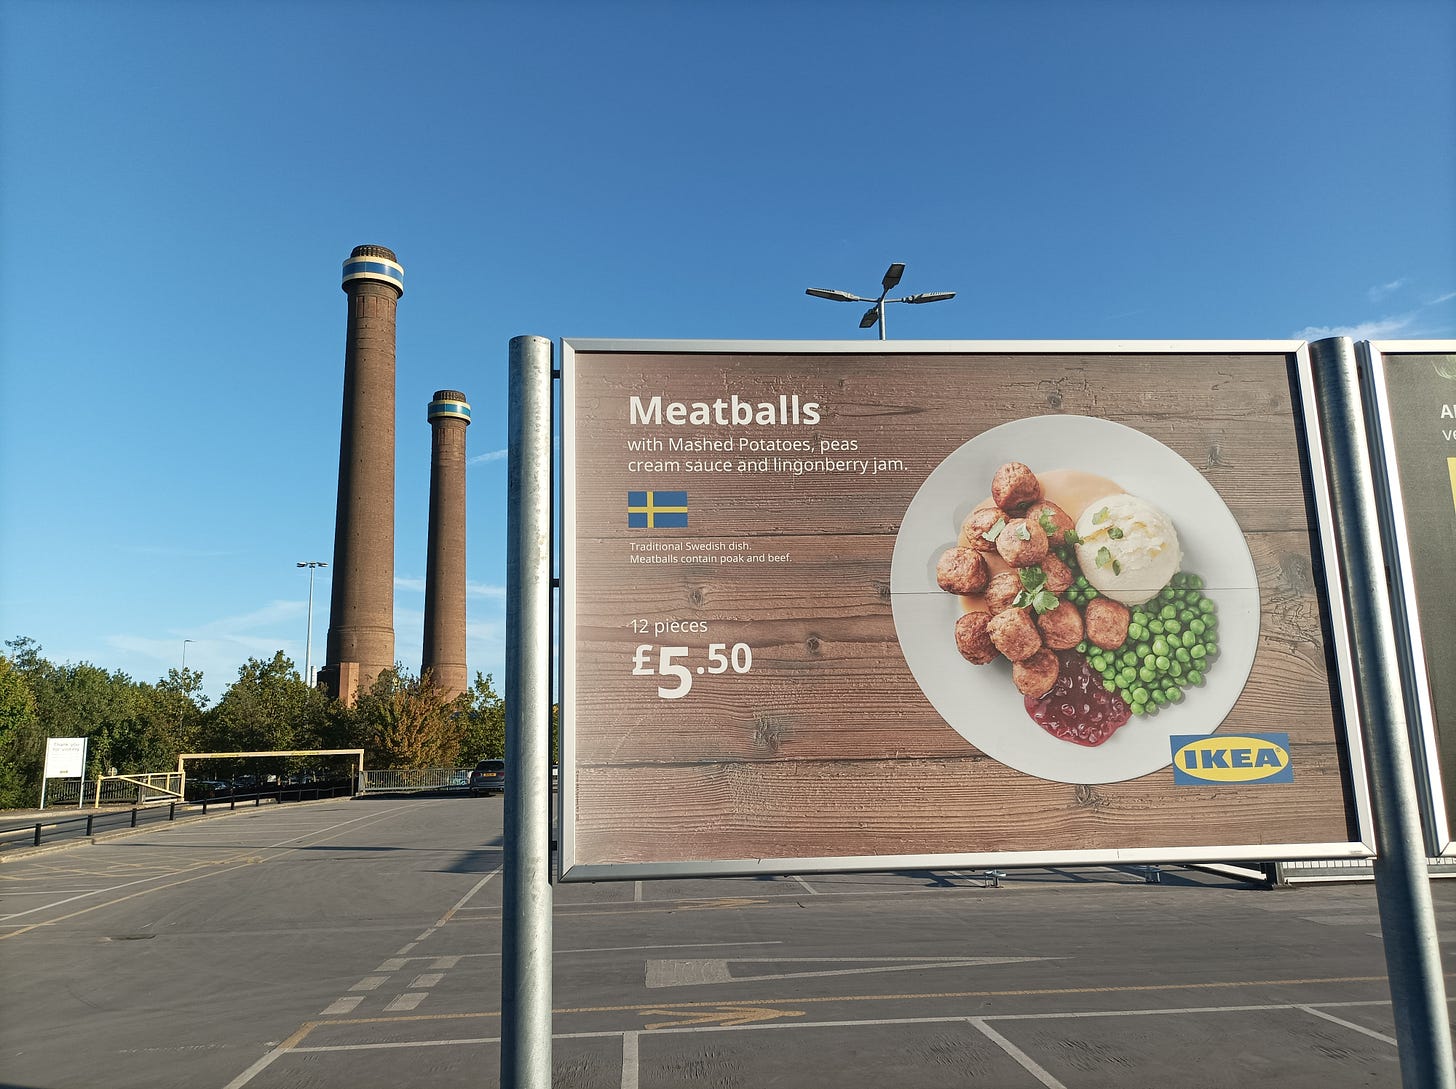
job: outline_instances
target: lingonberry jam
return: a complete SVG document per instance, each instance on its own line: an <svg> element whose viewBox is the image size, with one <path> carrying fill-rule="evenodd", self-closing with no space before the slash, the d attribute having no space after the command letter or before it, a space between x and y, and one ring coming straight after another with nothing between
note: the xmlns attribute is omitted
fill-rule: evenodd
<svg viewBox="0 0 1456 1089"><path fill-rule="evenodd" d="M1102 744L1131 717L1131 709L1116 693L1105 690L1100 677L1094 674L1084 656L1073 651L1058 652L1060 670L1057 682L1047 694L1039 698L1024 697L1026 711L1043 729L1062 740L1090 747Z"/></svg>

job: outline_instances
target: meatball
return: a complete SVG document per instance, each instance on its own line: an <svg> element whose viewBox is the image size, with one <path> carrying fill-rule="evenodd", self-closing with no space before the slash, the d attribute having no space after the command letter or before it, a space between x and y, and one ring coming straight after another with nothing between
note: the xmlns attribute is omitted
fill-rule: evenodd
<svg viewBox="0 0 1456 1089"><path fill-rule="evenodd" d="M998 468L992 480L991 489L992 499L996 506L1007 511L1018 512L1043 496L1041 484L1028 466L1018 462L1009 462Z"/></svg>
<svg viewBox="0 0 1456 1089"><path fill-rule="evenodd" d="M962 615L957 621L955 627L955 639L957 648L963 657L975 664L988 664L996 658L998 653L989 636L987 628L992 615L983 611L974 611Z"/></svg>
<svg viewBox="0 0 1456 1089"><path fill-rule="evenodd" d="M1087 640L1102 649L1114 650L1122 646L1126 639L1130 618L1130 611L1126 606L1105 596L1098 596L1089 601L1085 608L1085 627Z"/></svg>
<svg viewBox="0 0 1456 1089"><path fill-rule="evenodd" d="M968 546L980 552L992 552L996 550L995 541L987 538L986 534L992 531L998 521L1003 523L1008 517L1005 513L995 506L980 507L970 513L962 524L961 538Z"/></svg>
<svg viewBox="0 0 1456 1089"><path fill-rule="evenodd" d="M1057 682L1060 669L1060 663L1056 654L1049 650L1043 649L1037 651L1026 659L1014 663L1012 669L1012 679L1017 688L1028 697L1039 698L1047 694Z"/></svg>
<svg viewBox="0 0 1456 1089"><path fill-rule="evenodd" d="M1039 564L1045 575L1045 589L1057 594L1063 593L1072 586L1075 577L1069 566L1054 553L1049 552Z"/></svg>
<svg viewBox="0 0 1456 1089"><path fill-rule="evenodd" d="M1046 532L1054 545L1069 543L1066 535L1069 531L1075 536L1075 520L1064 510L1054 502L1043 498L1032 503L1025 512L1026 520L1037 523Z"/></svg>
<svg viewBox="0 0 1456 1089"><path fill-rule="evenodd" d="M990 612L994 615L1011 608L1013 601L1023 588L1019 574L1014 571L998 573L990 579L985 591L985 599Z"/></svg>
<svg viewBox="0 0 1456 1089"><path fill-rule="evenodd" d="M996 547L1000 557L1013 567L1027 567L1039 564L1048 554L1049 542L1045 531L1034 522L1018 518L1007 522L1001 533L997 536Z"/></svg>
<svg viewBox="0 0 1456 1089"><path fill-rule="evenodd" d="M1040 615L1037 620L1045 645L1050 648L1060 650L1071 649L1081 642L1084 636L1084 624L1082 615L1074 604L1068 601L1061 601L1056 607Z"/></svg>
<svg viewBox="0 0 1456 1089"><path fill-rule="evenodd" d="M942 589L955 594L977 594L985 589L990 577L989 567L984 556L972 548L956 547L948 550L941 558L937 567L937 582Z"/></svg>
<svg viewBox="0 0 1456 1089"><path fill-rule="evenodd" d="M1041 635L1034 621L1021 609L1008 609L993 616L988 625L988 631L991 642L1006 657L1014 662L1028 658L1042 647Z"/></svg>

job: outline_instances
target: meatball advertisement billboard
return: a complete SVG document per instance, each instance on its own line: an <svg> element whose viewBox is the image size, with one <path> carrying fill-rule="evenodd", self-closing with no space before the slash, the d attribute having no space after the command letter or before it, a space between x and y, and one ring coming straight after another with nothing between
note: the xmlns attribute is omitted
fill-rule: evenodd
<svg viewBox="0 0 1456 1089"><path fill-rule="evenodd" d="M1361 344L1370 388L1371 415L1384 468L1385 539L1395 584L1400 634L1406 638L1403 666L1409 720L1414 728L1413 748L1423 788L1431 853L1456 858L1452 837L1456 824L1456 644L1450 636L1456 629L1456 599L1450 591L1451 572L1456 569L1456 342L1391 341Z"/></svg>
<svg viewBox="0 0 1456 1089"><path fill-rule="evenodd" d="M564 341L562 355L562 874L564 879L1022 864L1265 860L1369 856L1369 819L1320 443L1301 342L1067 343L1063 342L791 343Z"/></svg>

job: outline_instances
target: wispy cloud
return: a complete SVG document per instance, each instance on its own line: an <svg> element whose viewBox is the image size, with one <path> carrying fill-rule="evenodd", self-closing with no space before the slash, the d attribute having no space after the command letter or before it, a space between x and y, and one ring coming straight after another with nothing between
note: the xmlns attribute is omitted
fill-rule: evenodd
<svg viewBox="0 0 1456 1089"><path fill-rule="evenodd" d="M482 597L504 601L506 594L506 587L474 582L467 582L467 595Z"/></svg>
<svg viewBox="0 0 1456 1089"><path fill-rule="evenodd" d="M394 580L394 586L397 591L402 590L417 593L423 593L425 589L425 579L422 577L410 577L396 576Z"/></svg>
<svg viewBox="0 0 1456 1089"><path fill-rule="evenodd" d="M1456 292L1449 292L1431 300L1424 305L1428 306L1436 306L1456 299Z"/></svg>
<svg viewBox="0 0 1456 1089"><path fill-rule="evenodd" d="M1408 333L1416 318L1416 314L1403 314L1364 322L1349 326L1321 327L1307 327L1292 334L1296 339L1313 340L1343 336L1356 340L1377 339L1386 339Z"/></svg>
<svg viewBox="0 0 1456 1089"><path fill-rule="evenodd" d="M1406 284L1406 280L1402 278L1368 288L1367 294L1371 301L1378 301L1398 291Z"/></svg>
<svg viewBox="0 0 1456 1089"><path fill-rule="evenodd" d="M508 456L509 452L508 448L493 451L473 456L467 459L467 464L471 465L502 460Z"/></svg>

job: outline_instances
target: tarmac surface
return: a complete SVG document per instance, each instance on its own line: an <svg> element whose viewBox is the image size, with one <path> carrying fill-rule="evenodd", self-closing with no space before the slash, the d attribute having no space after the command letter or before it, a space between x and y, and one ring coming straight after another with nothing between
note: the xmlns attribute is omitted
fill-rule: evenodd
<svg viewBox="0 0 1456 1089"><path fill-rule="evenodd" d="M554 890L553 1085L568 1087L1005 1087L1011 1089L1275 1084L1288 1089L1401 1085L1375 891L1369 882L1273 890L1193 868L1165 867L1158 885L1132 867L1014 871L993 888L979 874L936 872L567 884ZM18 1089L372 1087L492 1087L499 1083L502 799L387 797L248 808L200 820L157 825L76 847L8 856L0 872L0 1084ZM1456 882L1432 882L1447 970L1456 938Z"/></svg>

